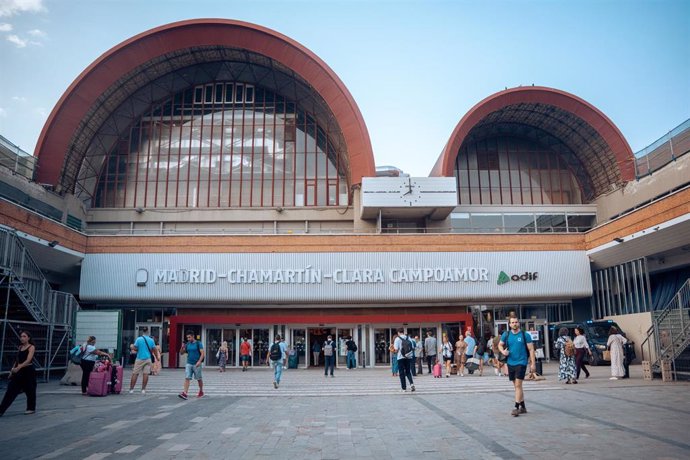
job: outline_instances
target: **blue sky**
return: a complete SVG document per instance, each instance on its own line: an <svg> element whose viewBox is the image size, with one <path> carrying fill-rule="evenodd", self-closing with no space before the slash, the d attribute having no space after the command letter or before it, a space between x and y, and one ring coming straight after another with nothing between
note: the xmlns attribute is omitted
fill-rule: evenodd
<svg viewBox="0 0 690 460"><path fill-rule="evenodd" d="M477 102L506 87L537 85L552 87L575 94L602 110L618 127L636 152L690 117L690 1L452 1L430 0L425 1L201 0L0 0L0 134L32 153L46 118L70 83L100 55L127 38L154 27L181 19L220 17L256 23L289 36L316 53L339 75L354 97L367 123L377 165L394 165L415 176L427 176L456 124Z"/></svg>

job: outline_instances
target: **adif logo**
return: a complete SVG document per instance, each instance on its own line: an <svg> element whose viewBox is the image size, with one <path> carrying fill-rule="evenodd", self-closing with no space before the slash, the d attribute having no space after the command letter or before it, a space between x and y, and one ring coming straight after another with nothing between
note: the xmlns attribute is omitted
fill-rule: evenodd
<svg viewBox="0 0 690 460"><path fill-rule="evenodd" d="M533 281L537 280L538 276L538 272L526 272L521 275L516 275L508 276L503 270L499 274L497 281L497 284L500 285L504 284L510 281Z"/></svg>

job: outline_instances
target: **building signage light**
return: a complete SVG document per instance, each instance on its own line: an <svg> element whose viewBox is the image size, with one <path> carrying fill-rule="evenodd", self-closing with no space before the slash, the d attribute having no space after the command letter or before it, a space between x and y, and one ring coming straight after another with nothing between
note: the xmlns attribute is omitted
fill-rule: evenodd
<svg viewBox="0 0 690 460"><path fill-rule="evenodd" d="M489 282L489 269L481 267L444 268L440 267L410 268L394 268L387 271L380 269L337 269L327 272L308 266L302 269L230 269L226 271L217 271L213 269L156 269L153 279L154 284L214 284L221 280L231 284L320 284L325 280L331 280L336 284L407 283L449 282L453 283L464 282ZM139 269L137 273L137 279L143 276L144 269Z"/></svg>

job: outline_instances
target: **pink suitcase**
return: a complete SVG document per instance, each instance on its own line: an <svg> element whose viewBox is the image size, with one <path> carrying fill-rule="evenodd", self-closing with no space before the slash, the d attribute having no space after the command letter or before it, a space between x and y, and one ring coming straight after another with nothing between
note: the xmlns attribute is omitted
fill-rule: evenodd
<svg viewBox="0 0 690 460"><path fill-rule="evenodd" d="M433 367L433 374L434 378L441 378L442 376L442 368L441 364L437 362Z"/></svg>
<svg viewBox="0 0 690 460"><path fill-rule="evenodd" d="M122 390L124 371L123 367L118 365L114 365L112 369L113 376L114 378L114 382L111 386L111 392L115 394L120 394ZM113 382L113 380L110 381Z"/></svg>
<svg viewBox="0 0 690 460"><path fill-rule="evenodd" d="M89 380L87 390L87 394L91 396L107 396L108 393L111 374L110 372L102 372L92 371L89 376Z"/></svg>

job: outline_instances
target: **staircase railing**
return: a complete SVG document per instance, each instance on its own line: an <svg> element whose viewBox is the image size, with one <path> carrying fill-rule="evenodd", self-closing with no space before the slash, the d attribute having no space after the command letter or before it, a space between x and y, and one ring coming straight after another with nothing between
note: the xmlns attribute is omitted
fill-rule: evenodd
<svg viewBox="0 0 690 460"><path fill-rule="evenodd" d="M690 306L690 279L688 279L676 293L671 301L660 311L652 314L652 326L648 329L646 338L641 345L643 358L646 350L653 371L658 371L661 366L661 360L670 360L675 370L675 360L690 344L690 317L685 317Z"/></svg>
<svg viewBox="0 0 690 460"><path fill-rule="evenodd" d="M0 267L6 275L10 275L10 284L14 291L37 322L45 324L51 322L55 313L52 307L56 305L65 305L66 301L52 289L40 268L33 259L29 252L12 230L0 227Z"/></svg>
<svg viewBox="0 0 690 460"><path fill-rule="evenodd" d="M61 359L66 353L76 312L80 307L73 295L52 289L40 268L14 231L6 227L0 226L0 272L4 285L15 293L34 321L7 316L7 303L5 307L5 316L0 329L0 373L6 373L2 365L7 352L13 350L18 343L20 328L27 328L41 346L37 347L33 362L37 370L43 372L44 378L48 379L52 369L62 368Z"/></svg>

